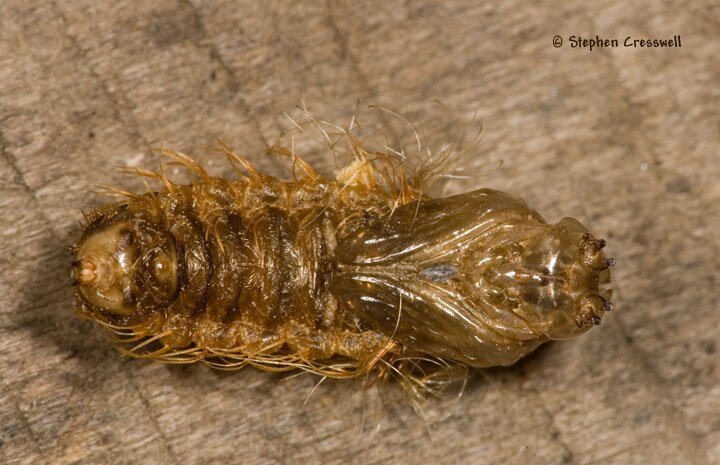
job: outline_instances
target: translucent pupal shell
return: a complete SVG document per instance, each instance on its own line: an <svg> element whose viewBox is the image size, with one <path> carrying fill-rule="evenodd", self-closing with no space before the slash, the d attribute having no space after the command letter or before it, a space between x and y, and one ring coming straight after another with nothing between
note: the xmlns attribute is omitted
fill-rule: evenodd
<svg viewBox="0 0 720 465"><path fill-rule="evenodd" d="M600 319L608 306L601 294L601 274L609 265L590 233L576 220L565 218L556 225L549 225L521 200L499 191L484 189L441 199L430 199L399 207L390 218L381 220L339 241L336 257L340 270L332 288L339 301L355 315L406 347L480 367L511 364L547 340L566 338L584 332Z"/></svg>

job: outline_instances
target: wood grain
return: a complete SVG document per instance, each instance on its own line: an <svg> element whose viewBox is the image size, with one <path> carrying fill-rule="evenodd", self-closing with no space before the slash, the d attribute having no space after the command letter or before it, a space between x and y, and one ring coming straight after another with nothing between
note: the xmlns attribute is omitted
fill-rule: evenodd
<svg viewBox="0 0 720 465"><path fill-rule="evenodd" d="M551 1L537 7L518 2L311 2L174 0L99 2L83 0L7 1L0 3L0 458L2 464L279 464L292 463L677 464L720 465L720 372L717 367L720 203L720 79L718 7L711 2L606 2ZM361 391L353 383L322 383L305 404L318 379L306 375L289 380L259 372L218 373L201 366L168 366L119 358L99 329L73 317L66 246L78 231L79 208L100 202L86 190L96 184L142 187L111 169L117 165L158 166L153 147L166 146L203 156L218 136L266 170L280 173L277 163L261 154L289 124L282 115L304 100L315 115L330 121L348 122L358 102L388 106L419 126L429 141L439 141L452 128L484 124L484 139L469 156L477 174L450 185L454 191L490 186L520 195L552 221L573 215L609 241L608 252L616 258L616 310L584 338L550 345L517 366L475 375L449 420L428 427L407 405L391 403L377 409L377 391ZM614 38L682 36L682 49L569 48L567 38L571 35ZM333 170L329 154L316 153L310 160L328 173ZM566 38L562 48L551 45L555 34ZM411 135L396 130L393 143Z"/></svg>

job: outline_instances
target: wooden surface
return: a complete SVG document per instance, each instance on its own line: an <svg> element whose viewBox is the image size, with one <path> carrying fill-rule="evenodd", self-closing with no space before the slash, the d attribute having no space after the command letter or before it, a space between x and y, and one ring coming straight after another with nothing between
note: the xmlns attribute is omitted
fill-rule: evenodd
<svg viewBox="0 0 720 465"><path fill-rule="evenodd" d="M83 0L36 1L4 0L0 10L0 464L244 464L349 463L618 464L720 464L720 372L718 368L720 237L720 116L719 9L710 2L608 2L554 1L540 7L518 2L315 2L217 1L98 2ZM86 190L96 184L141 187L111 169L117 165L157 167L158 157L150 148L165 145L202 156L219 136L266 170L278 169L261 151L290 125L282 115L304 100L317 117L346 124L358 102L391 107L422 129L428 141L437 141L453 127L484 125L484 139L468 157L480 174L450 184L453 192L489 186L521 195L550 221L573 215L609 241L608 252L617 259L615 308L602 325L580 339L550 345L513 368L488 371L473 378L449 420L429 427L406 405L389 402L378 408L378 395L396 399L391 390L362 392L354 383L323 382L305 404L318 379L306 375L289 380L252 370L222 374L201 366L169 366L120 358L97 327L73 317L67 246L78 232L79 208L103 201ZM682 49L569 48L568 35L615 38L682 36ZM331 175L330 156L318 152L311 161ZM561 48L552 47L556 33L566 40ZM216 157L215 173L229 174Z"/></svg>

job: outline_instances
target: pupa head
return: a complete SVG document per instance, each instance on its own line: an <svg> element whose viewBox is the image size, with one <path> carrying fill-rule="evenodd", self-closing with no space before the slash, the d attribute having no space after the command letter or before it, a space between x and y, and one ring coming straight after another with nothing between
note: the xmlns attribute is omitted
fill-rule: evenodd
<svg viewBox="0 0 720 465"><path fill-rule="evenodd" d="M488 298L493 299L493 303L519 316L535 332L543 335L549 339L564 339L583 333L600 322L605 312L612 309L610 301L611 291L607 286L610 280L609 267L614 264L614 260L606 257L602 250L606 241L596 238L575 219L565 218L554 225L544 225L521 238L493 252L496 259L482 270L483 281L492 292Z"/></svg>

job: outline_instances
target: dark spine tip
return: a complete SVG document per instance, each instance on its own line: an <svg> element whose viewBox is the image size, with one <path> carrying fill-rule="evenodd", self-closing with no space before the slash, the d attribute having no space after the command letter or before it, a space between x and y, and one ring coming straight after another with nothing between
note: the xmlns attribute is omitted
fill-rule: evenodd
<svg viewBox="0 0 720 465"><path fill-rule="evenodd" d="M600 239L596 241L596 247L599 249L597 250L604 248L606 244L606 242L604 239Z"/></svg>
<svg viewBox="0 0 720 465"><path fill-rule="evenodd" d="M605 268L611 267L615 266L616 262L617 261L613 258L609 258L607 259L606 260L606 264Z"/></svg>
<svg viewBox="0 0 720 465"><path fill-rule="evenodd" d="M614 305L610 302L606 301L603 305L603 310L607 312L610 311L611 311L614 309Z"/></svg>

